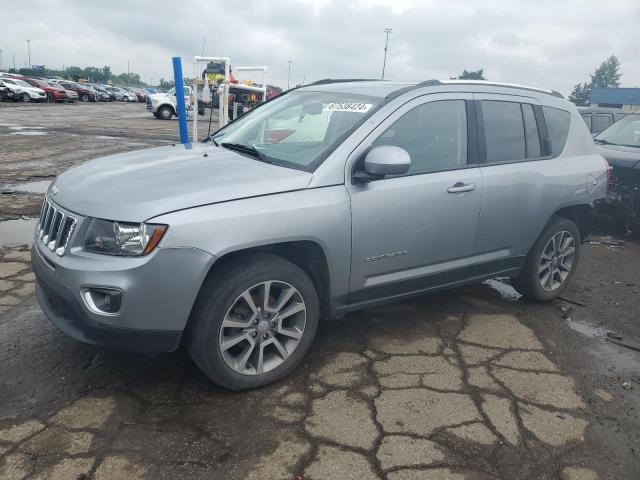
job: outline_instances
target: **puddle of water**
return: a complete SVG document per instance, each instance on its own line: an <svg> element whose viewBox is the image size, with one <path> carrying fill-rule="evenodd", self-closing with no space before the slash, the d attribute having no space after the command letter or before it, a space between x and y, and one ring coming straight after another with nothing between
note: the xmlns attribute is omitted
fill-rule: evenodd
<svg viewBox="0 0 640 480"><path fill-rule="evenodd" d="M13 126L10 126L9 129L12 130L19 130L32 129L30 130L37 129L43 129L46 127L42 126L24 126L17 125Z"/></svg>
<svg viewBox="0 0 640 480"><path fill-rule="evenodd" d="M482 282L482 284L487 286L498 293L503 299L511 301L515 301L523 297L510 285L502 281L498 278L494 279L490 279Z"/></svg>
<svg viewBox="0 0 640 480"><path fill-rule="evenodd" d="M31 218L26 220L22 219L4 221L0 222L0 247L12 244L32 244L35 227L38 219L36 218Z"/></svg>
<svg viewBox="0 0 640 480"><path fill-rule="evenodd" d="M34 181L15 183L8 184L7 186L0 189L4 193L13 193L17 192L24 193L38 193L43 194L47 191L50 184L51 184L51 180L42 180L38 181Z"/></svg>
<svg viewBox="0 0 640 480"><path fill-rule="evenodd" d="M605 362L607 366L621 372L640 372L640 354L634 351L605 340L607 330L601 327L569 318L565 320L568 327L584 336L599 340L591 351Z"/></svg>
<svg viewBox="0 0 640 480"><path fill-rule="evenodd" d="M48 135L48 132L38 131L15 131L17 132L12 132L11 135L15 135L34 136L41 136Z"/></svg>

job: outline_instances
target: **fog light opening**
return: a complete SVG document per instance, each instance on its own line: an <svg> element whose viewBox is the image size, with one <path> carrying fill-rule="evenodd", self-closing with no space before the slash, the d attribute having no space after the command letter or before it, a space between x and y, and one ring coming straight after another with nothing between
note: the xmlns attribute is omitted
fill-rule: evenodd
<svg viewBox="0 0 640 480"><path fill-rule="evenodd" d="M81 295L87 308L94 313L101 315L116 315L121 309L123 293L118 289L102 287L85 287L81 289Z"/></svg>

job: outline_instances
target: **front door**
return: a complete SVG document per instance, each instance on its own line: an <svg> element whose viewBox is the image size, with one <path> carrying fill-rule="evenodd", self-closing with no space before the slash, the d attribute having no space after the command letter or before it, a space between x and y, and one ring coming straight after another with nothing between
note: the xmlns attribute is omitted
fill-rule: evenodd
<svg viewBox="0 0 640 480"><path fill-rule="evenodd" d="M482 180L480 169L469 160L475 148L475 133L468 135L467 109L472 107L470 94L437 94L417 98L406 104L389 117L363 142L365 146L394 145L405 149L411 157L411 167L407 174L361 184L347 182L351 197L352 221L352 258L350 284L350 303L392 297L452 283L464 278L473 251L482 195ZM357 150L353 155L361 155Z"/></svg>

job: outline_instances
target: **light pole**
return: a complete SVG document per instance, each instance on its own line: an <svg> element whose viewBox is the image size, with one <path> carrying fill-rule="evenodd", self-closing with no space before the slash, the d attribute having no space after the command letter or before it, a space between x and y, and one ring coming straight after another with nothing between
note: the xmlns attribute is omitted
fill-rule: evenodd
<svg viewBox="0 0 640 480"><path fill-rule="evenodd" d="M31 67L30 50L30 40L27 40L28 54L28 65L30 69Z"/></svg>
<svg viewBox="0 0 640 480"><path fill-rule="evenodd" d="M292 61L290 59L288 62L288 75L287 86L287 90L290 89L290 83L291 69L291 65Z"/></svg>
<svg viewBox="0 0 640 480"><path fill-rule="evenodd" d="M3 52L0 48L0 66L1 68L3 64L2 59L2 52Z"/></svg>
<svg viewBox="0 0 640 480"><path fill-rule="evenodd" d="M127 82L130 83L130 62L131 61L127 60Z"/></svg>
<svg viewBox="0 0 640 480"><path fill-rule="evenodd" d="M302 85L305 85L306 75L303 75L302 78Z"/></svg>
<svg viewBox="0 0 640 480"><path fill-rule="evenodd" d="M386 33L386 38L384 50L384 57L383 64L382 75L381 79L384 80L386 63L387 52L388 48L388 44L389 34L392 33L392 28L388 27L384 29L385 35Z"/></svg>
<svg viewBox="0 0 640 480"><path fill-rule="evenodd" d="M202 49L201 56L204 56L204 52L206 40L206 37L203 37Z"/></svg>

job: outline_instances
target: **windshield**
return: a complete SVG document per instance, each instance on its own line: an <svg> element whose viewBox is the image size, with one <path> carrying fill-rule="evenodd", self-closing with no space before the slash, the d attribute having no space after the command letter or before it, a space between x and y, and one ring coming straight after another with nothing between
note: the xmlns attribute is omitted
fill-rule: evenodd
<svg viewBox="0 0 640 480"><path fill-rule="evenodd" d="M631 114L624 117L594 137L596 141L609 144L636 147L640 147L640 115L635 114Z"/></svg>
<svg viewBox="0 0 640 480"><path fill-rule="evenodd" d="M351 94L330 92L295 91L273 100L227 126L210 137L218 144L237 144L257 149L270 163L309 171L313 171L353 128L360 124L374 109L381 102L381 98Z"/></svg>
<svg viewBox="0 0 640 480"><path fill-rule="evenodd" d="M33 86L25 81L19 80L18 81L17 79L13 81L18 85L25 87L33 88Z"/></svg>
<svg viewBox="0 0 640 480"><path fill-rule="evenodd" d="M49 85L53 88L57 90L66 90L63 87L58 84L54 82L48 82Z"/></svg>

